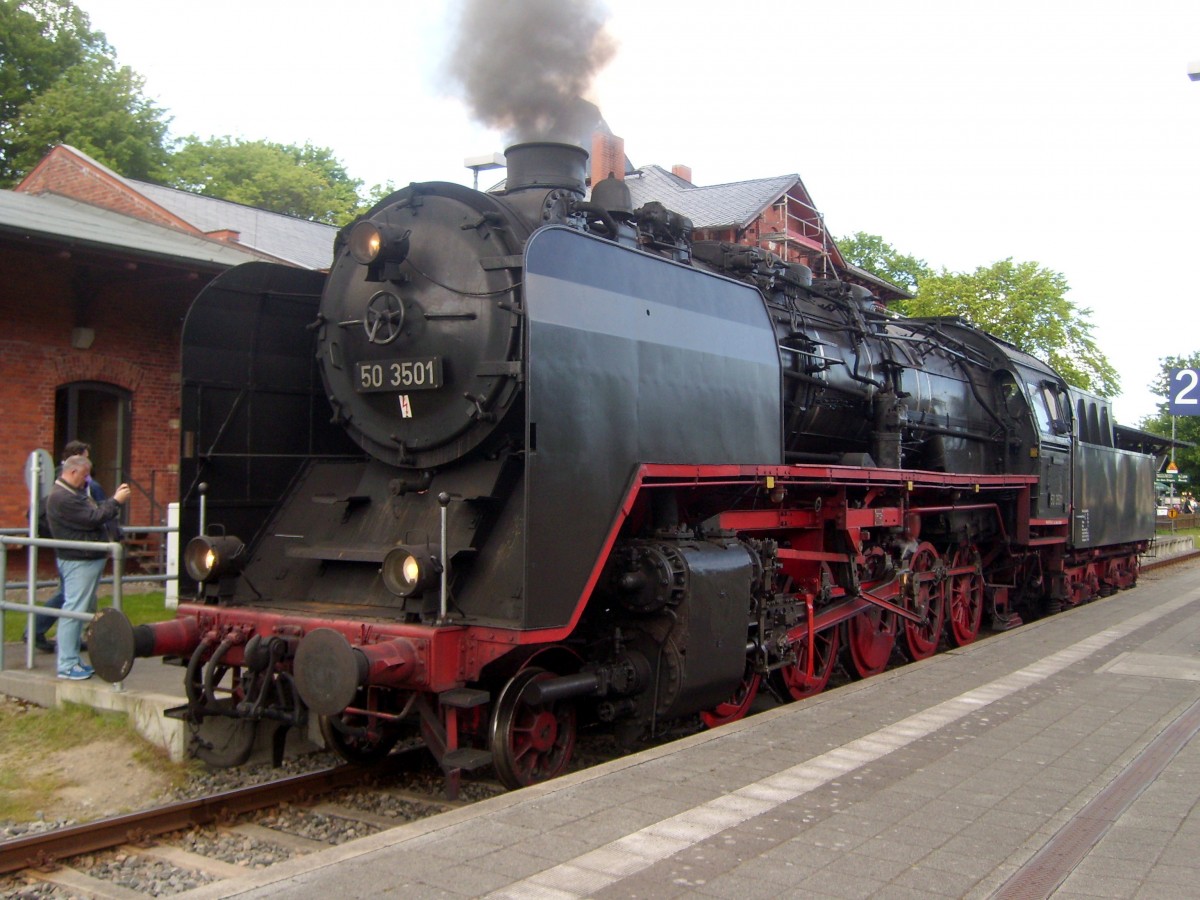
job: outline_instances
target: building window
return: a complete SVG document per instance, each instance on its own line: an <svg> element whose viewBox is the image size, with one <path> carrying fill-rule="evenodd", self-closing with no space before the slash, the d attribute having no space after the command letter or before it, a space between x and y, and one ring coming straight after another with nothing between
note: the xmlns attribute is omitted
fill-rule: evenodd
<svg viewBox="0 0 1200 900"><path fill-rule="evenodd" d="M56 395L55 436L56 459L61 459L62 449L69 440L79 440L89 443L94 476L109 494L121 483L128 480L130 449L131 393L111 384L90 381L72 383L58 387Z"/></svg>

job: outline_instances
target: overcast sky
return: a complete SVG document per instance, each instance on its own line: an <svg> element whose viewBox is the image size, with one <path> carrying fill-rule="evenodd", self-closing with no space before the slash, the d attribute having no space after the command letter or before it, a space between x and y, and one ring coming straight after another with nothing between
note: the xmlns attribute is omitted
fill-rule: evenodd
<svg viewBox="0 0 1200 900"><path fill-rule="evenodd" d="M1162 356L1200 351L1200 299L1193 267L1200 239L1200 83L1187 79L1188 64L1200 62L1200 2L1177 0L977 0L838 0L733 4L706 0L607 0L608 30L618 41L617 54L595 81L591 95L635 165L690 165L697 185L799 173L834 236L865 230L937 267L967 271L1011 256L1064 273L1076 305L1091 309L1099 343L1122 377L1115 416L1130 425L1155 409L1148 387ZM76 0L128 65L146 78L146 93L172 114L174 135L233 136L330 147L352 175L368 184L447 180L471 183L463 158L503 150L504 136L475 124L444 72L454 11L450 5L412 0L207 0Z"/></svg>

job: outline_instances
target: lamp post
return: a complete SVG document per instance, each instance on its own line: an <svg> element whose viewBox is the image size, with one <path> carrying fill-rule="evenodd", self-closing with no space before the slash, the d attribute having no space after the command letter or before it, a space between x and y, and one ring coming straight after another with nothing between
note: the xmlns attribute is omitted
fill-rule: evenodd
<svg viewBox="0 0 1200 900"><path fill-rule="evenodd" d="M1175 501L1175 483L1178 478L1178 469L1175 459L1175 423L1176 417L1172 414L1172 436L1171 457L1165 472L1170 480L1169 489L1168 514L1171 518L1170 522L1172 534L1176 531L1176 519L1177 512Z"/></svg>
<svg viewBox="0 0 1200 900"><path fill-rule="evenodd" d="M506 167L506 161L503 155L498 152L486 155L464 158L464 166L474 172L473 189L478 190L479 186L479 172ZM1200 62L1196 65L1200 68Z"/></svg>

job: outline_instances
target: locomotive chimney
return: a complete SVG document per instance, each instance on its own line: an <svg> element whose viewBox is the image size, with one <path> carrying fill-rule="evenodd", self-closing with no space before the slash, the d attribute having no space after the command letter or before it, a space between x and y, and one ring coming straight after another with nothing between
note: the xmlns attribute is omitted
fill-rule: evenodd
<svg viewBox="0 0 1200 900"><path fill-rule="evenodd" d="M511 146L505 152L507 166L506 193L530 189L563 188L577 193L582 197L585 192L585 172L588 153L583 148L568 144L545 142L531 142Z"/></svg>

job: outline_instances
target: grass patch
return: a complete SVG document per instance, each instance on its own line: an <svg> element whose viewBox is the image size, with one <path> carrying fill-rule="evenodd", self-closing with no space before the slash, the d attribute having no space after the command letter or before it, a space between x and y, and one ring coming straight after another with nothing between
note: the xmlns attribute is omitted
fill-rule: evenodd
<svg viewBox="0 0 1200 900"><path fill-rule="evenodd" d="M167 609L164 604L164 592L157 591L137 594L125 593L122 599L122 609L134 625L174 619L174 609ZM4 614L4 639L7 643L20 641L25 629L27 618L25 614L8 610ZM111 604L109 598L102 596L99 600L100 609ZM11 594L9 602L14 602Z"/></svg>
<svg viewBox="0 0 1200 900"><path fill-rule="evenodd" d="M36 818L45 798L67 786L66 780L60 776L41 774L31 774L11 764L6 764L0 774L0 821L23 822L30 821ZM0 760L5 760L4 756L0 755Z"/></svg>
<svg viewBox="0 0 1200 900"><path fill-rule="evenodd" d="M99 710L73 702L52 709L30 708L22 712L14 712L6 708L0 712L0 754L15 752L36 745L49 752L85 745L93 740L123 736L129 732L125 714Z"/></svg>
<svg viewBox="0 0 1200 900"><path fill-rule="evenodd" d="M1171 531L1169 525L1165 526L1159 525L1156 530L1159 537L1191 536L1195 538L1200 538L1200 528L1195 528L1179 529Z"/></svg>
<svg viewBox="0 0 1200 900"><path fill-rule="evenodd" d="M117 742L128 747L137 762L161 775L173 786L182 786L193 772L196 762L173 763L164 750L148 742L129 725L126 714L99 710L70 702L50 709L12 702L1 702L0 707L0 820L30 821L44 810L58 792L74 784L70 772L50 773L45 771L44 761L60 752L88 752L87 746L100 741Z"/></svg>

